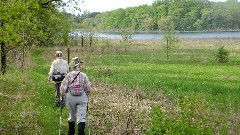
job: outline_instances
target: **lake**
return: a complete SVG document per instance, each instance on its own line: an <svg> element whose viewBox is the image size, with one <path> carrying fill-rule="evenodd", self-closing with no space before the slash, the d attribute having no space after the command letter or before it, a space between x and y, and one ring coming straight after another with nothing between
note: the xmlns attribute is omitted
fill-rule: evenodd
<svg viewBox="0 0 240 135"><path fill-rule="evenodd" d="M240 38L240 32L181 32L174 35L180 38ZM151 32L153 33L137 33L133 34L133 39L161 39L163 38L163 34L155 32L156 33ZM106 37L112 39L120 39L122 33L98 33L97 35L100 37Z"/></svg>

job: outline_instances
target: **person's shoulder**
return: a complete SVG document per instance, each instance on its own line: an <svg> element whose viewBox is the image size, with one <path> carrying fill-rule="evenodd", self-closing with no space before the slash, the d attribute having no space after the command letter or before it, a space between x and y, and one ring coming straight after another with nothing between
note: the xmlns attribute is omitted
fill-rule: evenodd
<svg viewBox="0 0 240 135"><path fill-rule="evenodd" d="M51 62L53 63L57 63L57 60L56 59Z"/></svg>
<svg viewBox="0 0 240 135"><path fill-rule="evenodd" d="M72 71L66 74L68 75L65 75L69 77L73 76L74 72L73 74L73 71Z"/></svg>
<svg viewBox="0 0 240 135"><path fill-rule="evenodd" d="M67 74L70 75L71 75L75 73L74 71L71 71Z"/></svg>
<svg viewBox="0 0 240 135"><path fill-rule="evenodd" d="M64 63L68 63L66 60L62 59L62 60Z"/></svg>
<svg viewBox="0 0 240 135"><path fill-rule="evenodd" d="M83 76L87 76L86 73L82 72L80 72Z"/></svg>

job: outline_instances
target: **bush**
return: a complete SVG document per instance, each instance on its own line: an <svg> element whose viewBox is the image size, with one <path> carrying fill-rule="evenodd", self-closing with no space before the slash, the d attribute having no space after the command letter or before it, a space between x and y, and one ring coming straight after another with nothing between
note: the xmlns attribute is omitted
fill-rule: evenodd
<svg viewBox="0 0 240 135"><path fill-rule="evenodd" d="M228 62L229 50L228 52L225 48L224 50L224 46L223 46L218 49L218 53L217 53L216 57L218 61L218 62L223 63L224 63Z"/></svg>

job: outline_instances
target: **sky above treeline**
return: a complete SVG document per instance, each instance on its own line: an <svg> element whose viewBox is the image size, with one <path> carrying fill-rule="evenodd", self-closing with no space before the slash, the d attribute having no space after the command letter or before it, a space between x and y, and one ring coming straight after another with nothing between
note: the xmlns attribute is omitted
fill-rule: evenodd
<svg viewBox="0 0 240 135"><path fill-rule="evenodd" d="M125 8L129 7L138 6L144 4L152 5L151 4L156 0L84 0L84 3L81 3L80 6L82 12L80 14L85 10L85 11L96 12L102 12L114 10L120 8ZM227 0L209 0L212 1L220 2L224 2Z"/></svg>

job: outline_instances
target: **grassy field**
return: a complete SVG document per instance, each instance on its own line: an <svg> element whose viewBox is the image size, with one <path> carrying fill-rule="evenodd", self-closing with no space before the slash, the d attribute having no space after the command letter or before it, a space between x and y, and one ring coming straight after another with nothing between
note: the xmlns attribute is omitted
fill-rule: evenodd
<svg viewBox="0 0 240 135"><path fill-rule="evenodd" d="M236 121L239 117L239 100L240 96L239 89L239 80L240 74L239 69L240 53L239 49L240 45L239 39L190 39L186 40L182 39L170 53L170 58L168 62L166 62L166 56L162 41L157 40L137 41L132 41L132 45L127 47L126 53L122 48L115 47L116 43L109 47L98 53L94 52L91 55L91 60L89 64L89 73L92 77L91 78L97 79L107 84L119 85L125 87L139 89L147 93L156 92L163 92L166 97L175 105L175 116L171 113L168 119L162 119L158 122L152 124L155 127L167 127L166 131L155 130L159 133L167 133L172 134L181 133L185 134L189 132L192 134L212 134L234 134L239 133L239 125ZM228 63L218 63L215 57L219 47L223 46L230 52L229 61ZM156 123L161 123L161 121L171 121L171 124L159 125ZM182 129L181 123L186 123L186 130ZM155 128L147 130L150 134L154 132ZM176 128L174 132L168 131L169 128ZM222 128L218 129L219 123L223 124ZM205 128L200 128L195 131L195 127L203 127ZM160 107L158 111L159 113L162 108ZM169 114L165 112L164 116ZM195 125L192 128L191 124ZM146 97L149 99L152 97Z"/></svg>
<svg viewBox="0 0 240 135"><path fill-rule="evenodd" d="M103 81L129 87L139 87L145 91L163 91L168 95L170 95L174 97L179 95L180 96L192 92L198 93L204 95L208 102L214 103L218 109L225 110L229 110L228 106L232 109L238 109L238 103L240 96L238 89L240 85L239 84L240 74L239 70L240 58L239 46L240 47L239 39L208 39L204 40L198 39L194 40L180 41L180 42L170 54L170 58L169 62L166 62L165 50L161 46L163 41L152 41L149 46L132 42L136 45L131 46L127 52L121 51L117 52L97 53L92 53L91 58L92 65L89 67L91 72L89 72L94 78L98 78ZM215 54L217 53L219 47L224 45L229 52L230 52L229 61L228 63L218 63L215 58Z"/></svg>
<svg viewBox="0 0 240 135"><path fill-rule="evenodd" d="M166 55L162 40L132 40L130 44L125 46L120 41L107 39L103 40L99 39L93 47L71 47L71 57L80 56L84 59L84 67L83 71L87 73L93 85L93 91L90 98L88 117L90 125L87 126L87 132L89 131L93 134L133 134L138 132L140 134L240 134L239 113L239 106L238 102L240 97L239 88L240 72L239 68L240 60L240 39L232 39L181 39L174 49L170 51L169 62L166 61ZM66 59L67 47L56 46L56 47L30 49L25 71L22 73L13 65L9 65L9 72L5 75L0 75L0 105L1 109L0 116L0 134L45 134L50 135L58 133L60 109L54 106L54 96L53 85L47 82L47 75L51 62L54 58L55 51L61 49L64 53ZM230 52L229 63L218 63L215 58L216 53L221 45ZM62 133L67 134L67 110L63 109L63 124Z"/></svg>

